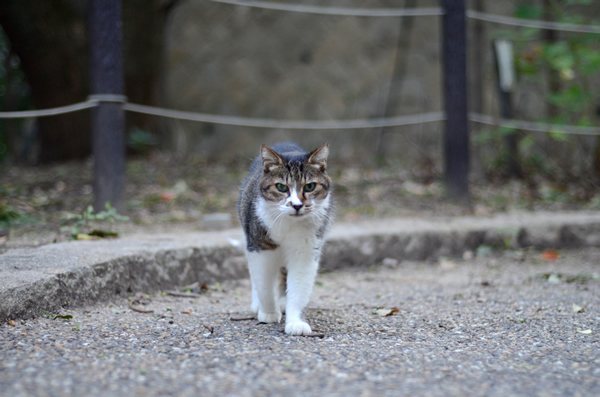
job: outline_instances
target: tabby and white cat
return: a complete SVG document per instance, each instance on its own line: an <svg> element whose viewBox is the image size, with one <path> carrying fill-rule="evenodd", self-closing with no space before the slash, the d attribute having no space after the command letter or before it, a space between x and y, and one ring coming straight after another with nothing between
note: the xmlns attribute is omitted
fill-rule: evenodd
<svg viewBox="0 0 600 397"><path fill-rule="evenodd" d="M258 321L268 323L279 322L284 311L286 318L285 333L295 335L311 334L311 327L302 318L302 313L309 301L317 271L324 236L332 221L333 205L331 197L332 183L326 172L329 149L328 143L308 154L296 143L286 142L269 147L261 145L260 154L251 165L250 172L241 189L238 207L239 216L246 238L246 250L252 285L252 311L258 314Z"/></svg>

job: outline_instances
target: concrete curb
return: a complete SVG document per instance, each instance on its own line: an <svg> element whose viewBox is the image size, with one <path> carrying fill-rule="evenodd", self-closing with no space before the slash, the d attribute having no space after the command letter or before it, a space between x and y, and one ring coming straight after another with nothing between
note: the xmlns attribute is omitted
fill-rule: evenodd
<svg viewBox="0 0 600 397"><path fill-rule="evenodd" d="M55 312L62 307L75 307L108 300L117 296L125 297L139 291L149 293L195 282L206 283L248 277L243 250L243 238L240 230L228 231L161 235L138 235L110 241L71 242L54 244L31 249L14 249L0 256L0 320L36 317L41 311ZM505 213L492 217L466 217L431 219L396 219L340 224L334 226L323 253L321 269L326 271L351 267L371 266L389 258L400 260L434 260L442 256L459 256L484 244L498 248L567 248L600 246L600 212Z"/></svg>

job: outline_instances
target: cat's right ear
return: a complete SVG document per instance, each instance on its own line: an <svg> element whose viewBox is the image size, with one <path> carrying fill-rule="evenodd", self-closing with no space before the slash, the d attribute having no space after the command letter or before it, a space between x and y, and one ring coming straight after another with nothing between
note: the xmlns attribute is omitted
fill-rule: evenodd
<svg viewBox="0 0 600 397"><path fill-rule="evenodd" d="M264 173L268 173L274 169L283 165L283 161L277 153L265 145L261 145L261 155Z"/></svg>

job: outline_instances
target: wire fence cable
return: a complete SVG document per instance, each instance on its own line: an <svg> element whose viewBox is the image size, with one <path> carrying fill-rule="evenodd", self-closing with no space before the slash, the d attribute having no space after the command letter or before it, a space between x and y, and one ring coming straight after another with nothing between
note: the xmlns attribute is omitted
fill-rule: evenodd
<svg viewBox="0 0 600 397"><path fill-rule="evenodd" d="M395 8L383 8L379 9L357 8L331 7L318 6L298 4L290 4L252 0L212 0L213 2L240 6L274 10L293 12L340 16L383 17L426 16L437 16L444 15L444 10L440 7L403 9ZM526 19L497 15L470 10L467 10L466 15L469 18L494 23L524 27L530 27L549 30L600 34L600 26L590 25L583 25Z"/></svg>
<svg viewBox="0 0 600 397"><path fill-rule="evenodd" d="M600 34L600 26L588 25L582 25L545 21L525 19L489 14L471 10L467 10L466 14L468 18L489 22L508 25L524 27L530 27L548 30L565 31L583 33L593 33Z"/></svg>
<svg viewBox="0 0 600 397"><path fill-rule="evenodd" d="M328 130L343 129L362 129L404 126L432 122L440 122L446 119L444 112L433 112L410 115L383 118L340 120L285 120L239 117L208 114L168 109L125 102L126 97L110 95L91 95L87 101L66 106L42 110L6 112L0 112L0 119L19 118L33 118L64 114L96 107L101 102L122 103L123 109L127 111L182 120L243 127L281 129ZM550 124L511 119L499 119L492 116L474 113L469 113L469 121L489 125L498 126L538 132L574 134L579 135L600 135L600 127L593 127Z"/></svg>
<svg viewBox="0 0 600 397"><path fill-rule="evenodd" d="M401 116L386 118L381 118L350 120L282 120L238 117L234 116L226 116L180 111L128 103L124 105L124 109L128 111L184 120L236 126L247 127L281 129L307 129L311 130L332 129L356 129L390 127L423 123L428 122L444 121L445 117L443 112L436 112L405 116Z"/></svg>
<svg viewBox="0 0 600 397"><path fill-rule="evenodd" d="M298 4L288 4L273 2L246 0L212 0L213 2L241 6L273 10L324 15L345 16L374 17L391 17L414 16L429 16L444 15L443 9L439 7L406 9L390 8L375 9L361 8L328 7Z"/></svg>
<svg viewBox="0 0 600 397"><path fill-rule="evenodd" d="M469 120L473 122L489 125L502 127L513 128L520 130L525 130L534 132L555 133L578 135L600 135L600 127L577 126L569 125L559 125L555 124L534 122L512 119L498 119L492 116L474 113L469 113Z"/></svg>

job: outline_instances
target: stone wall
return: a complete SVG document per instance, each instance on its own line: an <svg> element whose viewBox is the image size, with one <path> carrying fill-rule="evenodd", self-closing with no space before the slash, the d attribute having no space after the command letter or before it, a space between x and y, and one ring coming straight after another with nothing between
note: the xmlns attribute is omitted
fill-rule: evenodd
<svg viewBox="0 0 600 397"><path fill-rule="evenodd" d="M181 2L173 14L168 27L163 106L176 109L223 115L292 120L360 119L386 116L386 103L390 103L387 116L409 115L443 110L442 95L440 29L441 18L436 16L415 17L408 41L398 37L405 19L394 17L340 17L268 10L202 1ZM214 158L257 155L259 144L293 139L310 149L328 141L332 146L332 155L341 159L353 159L357 156L373 157L381 129L335 131L271 130L169 120L164 122L163 143L179 153L191 153ZM442 122L388 129L380 145L388 159L417 167L428 166L441 173ZM496 82L490 40L503 26L485 23L484 27L483 88L483 113L497 115ZM524 88L516 96L520 117L532 119L544 111L543 93L539 90ZM295 3L351 7L404 8L406 0L336 1L314 0ZM484 1L486 12L504 15L512 15L516 0L504 1ZM416 1L416 7L438 7L440 2L433 0ZM405 62L405 74L394 78L395 64ZM469 20L469 40L473 41L473 21ZM474 169L478 168L478 147L474 152ZM475 61L470 48L470 68ZM470 90L477 88L472 81Z"/></svg>

